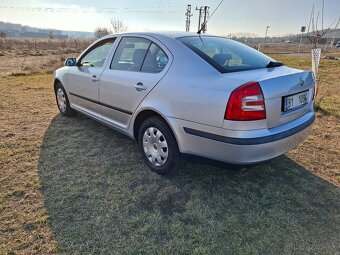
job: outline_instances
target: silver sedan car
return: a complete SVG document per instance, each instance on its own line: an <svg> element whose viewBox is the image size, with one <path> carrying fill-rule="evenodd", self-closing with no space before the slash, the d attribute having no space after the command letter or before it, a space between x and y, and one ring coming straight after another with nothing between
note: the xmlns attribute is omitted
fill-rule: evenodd
<svg viewBox="0 0 340 255"><path fill-rule="evenodd" d="M176 167L182 154L191 154L234 164L246 165L265 161L280 155L299 145L310 133L314 117L313 105L315 80L312 72L290 68L255 50L238 42L222 37L189 33L128 33L111 35L101 38L88 47L78 58L70 58L65 61L65 66L54 72L54 86L58 107L62 115L71 116L78 111L137 140L145 162L154 171L160 174L166 174Z"/></svg>

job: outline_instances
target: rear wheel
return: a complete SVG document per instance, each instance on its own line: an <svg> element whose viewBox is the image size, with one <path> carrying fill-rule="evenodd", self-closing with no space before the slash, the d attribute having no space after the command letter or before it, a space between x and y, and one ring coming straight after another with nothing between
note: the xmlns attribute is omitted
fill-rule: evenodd
<svg viewBox="0 0 340 255"><path fill-rule="evenodd" d="M55 93L57 105L59 110L62 115L72 117L70 116L74 116L76 112L70 107L69 101L65 90L60 82L58 82L55 87Z"/></svg>
<svg viewBox="0 0 340 255"><path fill-rule="evenodd" d="M152 117L145 120L142 124L139 130L138 141L140 150L143 158L145 162L153 172L164 175L169 173L176 168L180 162L181 158L176 140L170 128L161 118L157 117Z"/></svg>

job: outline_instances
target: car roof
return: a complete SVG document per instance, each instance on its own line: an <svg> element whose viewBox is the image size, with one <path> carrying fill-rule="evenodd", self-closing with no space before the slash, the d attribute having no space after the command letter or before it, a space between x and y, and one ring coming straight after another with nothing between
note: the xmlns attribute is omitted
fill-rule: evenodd
<svg viewBox="0 0 340 255"><path fill-rule="evenodd" d="M121 36L127 35L136 36L141 35L145 35L155 37L157 38L162 37L166 37L175 39L176 38L192 36L210 36L207 34L199 34L192 32L173 31L159 31L155 32L128 32L113 34L106 36L109 37L122 35Z"/></svg>

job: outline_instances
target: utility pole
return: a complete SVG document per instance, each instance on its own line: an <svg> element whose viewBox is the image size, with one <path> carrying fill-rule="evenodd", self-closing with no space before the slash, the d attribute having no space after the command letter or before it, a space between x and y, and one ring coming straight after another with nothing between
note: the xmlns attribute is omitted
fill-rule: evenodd
<svg viewBox="0 0 340 255"><path fill-rule="evenodd" d="M204 26L202 31L203 31L204 34L207 30L207 26L206 22L207 24L207 20L209 17L209 8L208 6L204 6L204 20L202 25Z"/></svg>
<svg viewBox="0 0 340 255"><path fill-rule="evenodd" d="M193 14L191 14L191 5L189 4L187 8L187 10L185 14L186 18L186 32L189 32L190 30L190 19L192 15L193 17Z"/></svg>
<svg viewBox="0 0 340 255"><path fill-rule="evenodd" d="M201 28L201 21L202 11L202 7L198 8L196 6L196 9L194 9L199 11L198 27L198 32Z"/></svg>
<svg viewBox="0 0 340 255"><path fill-rule="evenodd" d="M207 6L202 6L199 8L194 9L199 11L199 12L198 31L202 30L203 33L205 33L207 29L206 23L209 17L209 7ZM201 22L202 17L203 15L203 22Z"/></svg>

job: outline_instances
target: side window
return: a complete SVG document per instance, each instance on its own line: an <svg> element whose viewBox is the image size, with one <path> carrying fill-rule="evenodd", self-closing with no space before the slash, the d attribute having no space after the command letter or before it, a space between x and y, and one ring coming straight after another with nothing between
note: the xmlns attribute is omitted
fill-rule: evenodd
<svg viewBox="0 0 340 255"><path fill-rule="evenodd" d="M110 68L112 69L119 70L140 71L146 54L151 43L152 42L148 40L143 38L128 37L124 37L120 42L115 54L112 60Z"/></svg>
<svg viewBox="0 0 340 255"><path fill-rule="evenodd" d="M106 58L108 55L113 43L114 43L115 38L111 38L100 42L94 46L95 47L88 52L87 52L85 56L83 56L80 62L81 66L94 67L102 67L104 63Z"/></svg>
<svg viewBox="0 0 340 255"><path fill-rule="evenodd" d="M165 67L168 62L168 57L160 47L153 43L151 43L151 44L148 51L146 56L141 70L142 72L155 73L161 72Z"/></svg>

